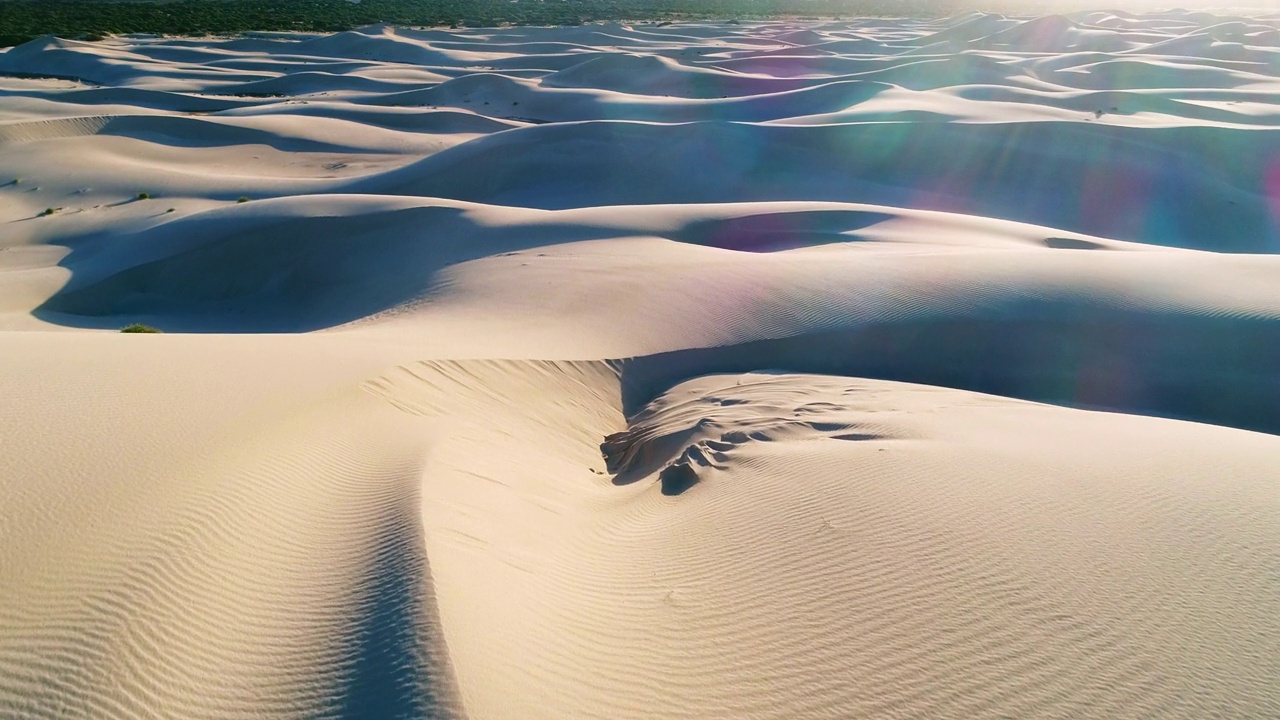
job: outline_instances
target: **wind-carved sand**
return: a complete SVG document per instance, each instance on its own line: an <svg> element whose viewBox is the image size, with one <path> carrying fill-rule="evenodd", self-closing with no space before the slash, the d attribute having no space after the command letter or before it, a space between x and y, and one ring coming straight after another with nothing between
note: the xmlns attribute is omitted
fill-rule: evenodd
<svg viewBox="0 0 1280 720"><path fill-rule="evenodd" d="M1180 718L1280 716L1280 62L1280 19L1101 12L1031 19L974 14L944 20L428 30L377 27L325 37L264 34L231 39L40 40L0 54L0 717L459 717L464 718ZM137 321L168 331L156 336L113 332Z"/></svg>

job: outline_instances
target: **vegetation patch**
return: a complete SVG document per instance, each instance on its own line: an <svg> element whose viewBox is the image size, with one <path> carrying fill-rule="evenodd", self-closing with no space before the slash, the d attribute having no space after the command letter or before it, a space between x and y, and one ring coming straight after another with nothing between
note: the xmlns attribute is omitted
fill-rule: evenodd
<svg viewBox="0 0 1280 720"><path fill-rule="evenodd" d="M120 333L162 333L163 331L151 326L139 323L134 323L121 328Z"/></svg>
<svg viewBox="0 0 1280 720"><path fill-rule="evenodd" d="M586 22L750 18L786 16L820 18L859 16L941 16L961 9L959 0L806 0L802 4L789 0L561 0L542 2L512 2L508 0L363 0L358 4L345 0L191 0L160 2L82 0L0 0L0 47L15 45L49 34L72 39L95 40L112 34L139 33L190 35L225 34L256 31L335 32L378 23L412 26L494 27L504 25L578 25Z"/></svg>

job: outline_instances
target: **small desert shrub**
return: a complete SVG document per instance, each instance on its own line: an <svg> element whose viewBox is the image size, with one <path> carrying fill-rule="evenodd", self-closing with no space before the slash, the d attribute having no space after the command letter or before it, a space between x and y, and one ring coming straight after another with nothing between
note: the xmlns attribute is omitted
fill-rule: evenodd
<svg viewBox="0 0 1280 720"><path fill-rule="evenodd" d="M55 214L60 208L49 207L40 213L40 216L49 216Z"/></svg>
<svg viewBox="0 0 1280 720"><path fill-rule="evenodd" d="M121 328L120 333L161 333L164 332L154 327L139 323L134 323Z"/></svg>
<svg viewBox="0 0 1280 720"><path fill-rule="evenodd" d="M171 213L175 212L175 208L168 208L166 211L166 213Z"/></svg>
<svg viewBox="0 0 1280 720"><path fill-rule="evenodd" d="M246 196L242 196L237 199L236 203L246 203L250 201L250 199Z"/></svg>
<svg viewBox="0 0 1280 720"><path fill-rule="evenodd" d="M151 198L150 194L146 192L140 192L135 199L140 200L146 200Z"/></svg>

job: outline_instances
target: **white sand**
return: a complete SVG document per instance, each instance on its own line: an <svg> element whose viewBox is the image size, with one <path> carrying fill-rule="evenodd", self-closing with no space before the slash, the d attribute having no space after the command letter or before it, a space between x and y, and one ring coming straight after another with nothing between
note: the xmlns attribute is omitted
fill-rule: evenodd
<svg viewBox="0 0 1280 720"><path fill-rule="evenodd" d="M41 40L0 54L0 717L29 718L465 717L470 718L1280 718L1280 56L1280 17L1098 13L1028 19L972 14L947 20L448 30L378 28L315 38ZM115 333L132 321L159 326L162 336Z"/></svg>

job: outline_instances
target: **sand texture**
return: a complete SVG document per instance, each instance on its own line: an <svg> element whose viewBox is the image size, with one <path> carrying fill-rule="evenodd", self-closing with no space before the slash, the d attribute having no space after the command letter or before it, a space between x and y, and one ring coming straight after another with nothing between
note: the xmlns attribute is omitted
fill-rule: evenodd
<svg viewBox="0 0 1280 720"><path fill-rule="evenodd" d="M1280 18L1181 12L1012 18L977 13L946 19L461 29L368 28L324 37L265 33L233 38L42 39L0 53L0 718L912 719L917 718L1280 718ZM149 323L164 334L119 334L128 323Z"/></svg>

